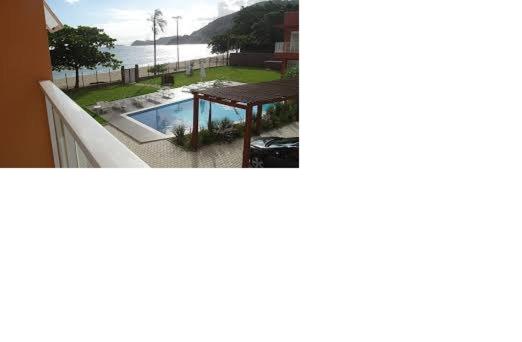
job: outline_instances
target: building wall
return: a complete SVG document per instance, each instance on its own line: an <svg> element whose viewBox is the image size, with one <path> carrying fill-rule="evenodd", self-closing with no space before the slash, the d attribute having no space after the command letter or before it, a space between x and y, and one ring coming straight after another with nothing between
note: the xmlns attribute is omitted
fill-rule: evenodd
<svg viewBox="0 0 522 342"><path fill-rule="evenodd" d="M290 11L285 13L284 21L284 25L289 27L294 26L299 26L299 11Z"/></svg>
<svg viewBox="0 0 522 342"><path fill-rule="evenodd" d="M0 86L0 167L53 167L52 150L44 97L37 81L51 79L51 65L48 47L43 4L43 0L0 0L0 23L3 33L2 50L0 54L1 79Z"/></svg>
<svg viewBox="0 0 522 342"><path fill-rule="evenodd" d="M299 31L299 13L298 11L294 11L292 12L287 12L285 13L284 22L284 40L285 42L289 42L291 37L291 32L295 31Z"/></svg>

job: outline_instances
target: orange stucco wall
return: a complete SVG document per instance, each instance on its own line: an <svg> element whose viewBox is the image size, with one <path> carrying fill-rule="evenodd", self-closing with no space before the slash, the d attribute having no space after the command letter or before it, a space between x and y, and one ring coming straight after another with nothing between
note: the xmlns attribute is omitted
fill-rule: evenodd
<svg viewBox="0 0 522 342"><path fill-rule="evenodd" d="M0 167L53 167L52 150L44 97L37 81L51 79L51 67L48 47L43 4L43 0L0 0L0 24L3 39L0 48L0 157Z"/></svg>

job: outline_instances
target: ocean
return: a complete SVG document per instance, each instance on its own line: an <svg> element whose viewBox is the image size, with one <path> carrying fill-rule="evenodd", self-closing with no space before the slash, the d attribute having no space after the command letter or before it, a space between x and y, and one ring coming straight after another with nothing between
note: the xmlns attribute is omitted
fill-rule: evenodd
<svg viewBox="0 0 522 342"><path fill-rule="evenodd" d="M101 49L104 51L110 51L115 54L117 59L121 60L126 68L134 67L135 63L141 66L152 65L154 61L153 46L117 46L113 49ZM185 44L179 46L180 54L180 61L196 59L212 56L207 44ZM157 64L177 62L177 52L176 45L157 45ZM53 71L53 75L54 79L64 78L66 74L69 76L74 76L74 71ZM87 69L82 70L85 75L94 74L94 70ZM110 68L104 67L97 68L98 72L107 72Z"/></svg>

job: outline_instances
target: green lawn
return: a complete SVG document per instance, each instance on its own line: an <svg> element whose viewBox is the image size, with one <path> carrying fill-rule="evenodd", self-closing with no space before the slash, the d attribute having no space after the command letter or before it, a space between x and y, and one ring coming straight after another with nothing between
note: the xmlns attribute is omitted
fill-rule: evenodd
<svg viewBox="0 0 522 342"><path fill-rule="evenodd" d="M100 101L112 101L151 93L157 91L157 89L151 86L136 84L130 85L116 85L99 88L80 88L80 89L67 92L67 95L96 119L99 123L103 125L107 123L103 118L89 110L87 107L95 104Z"/></svg>
<svg viewBox="0 0 522 342"><path fill-rule="evenodd" d="M206 69L206 81L215 80L223 80L234 81L244 83L254 83L270 81L280 79L280 73L272 70L266 70L262 68L236 67L215 67L213 68ZM176 73L175 76L175 87L180 87L191 84L196 83L200 81L200 75L199 70L195 70L193 75L189 78L184 72ZM161 77L157 77L147 80L141 82L144 83L156 85L160 85Z"/></svg>
<svg viewBox="0 0 522 342"><path fill-rule="evenodd" d="M130 85L118 85L96 88L81 88L77 90L66 93L78 104L83 107L92 105L100 101L112 101L120 99L142 95L157 91L158 89L150 86L137 84Z"/></svg>
<svg viewBox="0 0 522 342"><path fill-rule="evenodd" d="M93 105L97 102L102 101L112 101L146 94L158 91L158 87L162 78L158 76L132 85L118 85L96 88L82 88L66 92L70 97L83 108L91 114L96 120L102 124L107 124L104 119L90 111L87 107ZM259 68L237 67L214 67L206 70L207 74L206 81L215 80L226 80L247 83L253 83L270 81L280 79L280 72ZM175 73L175 87L180 87L191 84L196 83L200 81L199 70L196 70L193 76L187 77L184 72Z"/></svg>

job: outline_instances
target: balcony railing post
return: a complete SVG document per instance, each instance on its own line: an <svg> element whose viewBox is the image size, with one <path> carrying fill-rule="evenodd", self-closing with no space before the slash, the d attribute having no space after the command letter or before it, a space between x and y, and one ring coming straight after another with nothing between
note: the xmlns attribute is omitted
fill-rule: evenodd
<svg viewBox="0 0 522 342"><path fill-rule="evenodd" d="M47 111L48 121L50 132L51 143L53 156L53 160L54 162L55 168L59 168L60 166L60 162L59 155L58 146L54 116L53 111L53 107L51 103L47 97L45 97L46 107Z"/></svg>
<svg viewBox="0 0 522 342"><path fill-rule="evenodd" d="M68 167L67 160L67 156L65 148L65 144L64 129L63 123L58 113L56 113L53 108L54 125L55 129L58 148L59 166L60 168L64 168Z"/></svg>
<svg viewBox="0 0 522 342"><path fill-rule="evenodd" d="M64 127L65 146L67 158L67 164L69 168L78 168L77 148L76 145L74 138L68 128Z"/></svg>

